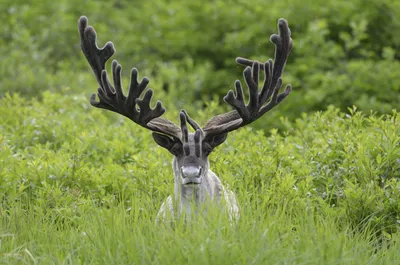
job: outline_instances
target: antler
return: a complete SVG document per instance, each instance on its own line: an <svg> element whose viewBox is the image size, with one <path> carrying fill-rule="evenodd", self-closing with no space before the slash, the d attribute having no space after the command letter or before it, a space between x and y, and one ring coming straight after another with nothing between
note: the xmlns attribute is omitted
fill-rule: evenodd
<svg viewBox="0 0 400 265"><path fill-rule="evenodd" d="M96 33L93 27L88 26L88 19L83 15L79 20L78 25L81 42L81 48L95 75L99 86L97 95L100 101L96 102L96 95L93 93L90 99L90 104L95 107L109 110L120 114L130 119L143 127L153 131L162 133L180 139L181 137L181 129L172 122L160 117L166 111L159 100L154 108L150 108L150 102L154 92L151 88L145 91L150 79L144 78L138 83L138 70L134 67L131 72L131 81L129 87L129 93L127 98L122 91L121 76L122 66L114 59L112 63L112 71L114 87L110 83L105 67L105 63L115 52L114 46L112 42L107 42L103 48L99 49L96 43ZM145 90L142 98L140 97Z"/></svg>
<svg viewBox="0 0 400 265"><path fill-rule="evenodd" d="M291 33L287 21L283 19L279 19L278 23L279 35L273 34L270 39L275 45L275 57L274 61L270 60L264 63L239 57L236 60L237 63L247 66L243 73L246 84L249 90L249 100L247 106L244 100L243 89L239 80L235 81L236 94L231 89L223 100L236 109L230 112L218 115L210 119L206 124L203 129L206 139L211 136L230 132L253 122L277 105L291 92L291 86L287 85L285 91L279 95L279 90L282 85L282 73L292 46L292 40L290 37ZM259 93L259 74L260 70L264 72L264 82L261 90Z"/></svg>
<svg viewBox="0 0 400 265"><path fill-rule="evenodd" d="M181 126L182 138L183 150L185 155L188 156L190 155L190 148L188 139L189 137L189 131L186 122L188 122L192 127L195 131L194 136L194 145L195 155L200 158L201 152L201 142L202 138L201 137L202 131L198 124L192 119L190 117L186 112L185 110L181 110L180 115L180 122Z"/></svg>

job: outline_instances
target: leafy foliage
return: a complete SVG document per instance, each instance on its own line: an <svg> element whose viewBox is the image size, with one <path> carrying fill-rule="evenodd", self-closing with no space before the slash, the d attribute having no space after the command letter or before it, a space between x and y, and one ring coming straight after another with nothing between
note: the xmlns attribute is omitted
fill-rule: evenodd
<svg viewBox="0 0 400 265"><path fill-rule="evenodd" d="M241 76L242 67L235 66L234 57L241 56L262 60L273 56L273 46L269 41L269 35L276 32L276 22L282 16L289 21L294 41L294 48L286 69L284 82L293 84L294 92L280 107L279 112L272 111L270 121L256 124L258 128L269 128L282 115L294 120L300 113L324 109L332 103L344 111L355 103L361 111L373 109L381 113L388 113L400 103L399 80L396 76L400 71L400 36L394 33L400 31L398 16L400 12L400 2L383 0L363 1L273 1L255 0L250 2L242 1L204 1L200 2L155 0L134 2L126 1L43 1L32 3L5 0L2 4L3 24L0 30L0 76L7 77L0 80L0 95L17 92L27 97L40 96L43 87L55 91L68 86L73 92L82 91L88 94L98 88L80 51L77 30L77 20L82 15L86 15L99 33L99 46L110 40L116 43L117 52L115 56L125 68L124 76L128 76L129 70L133 65L151 79L156 91L165 90L175 105L194 113L207 99L221 98L233 85L234 80Z"/></svg>
<svg viewBox="0 0 400 265"><path fill-rule="evenodd" d="M6 95L0 102L0 115L3 119L0 128L0 217L6 256L0 258L6 261L35 259L39 257L59 264L71 250L70 263L90 263L88 259L96 259L97 263L108 264L114 259L119 263L131 263L139 258L151 262L166 258L172 264L175 258L213 264L225 255L231 255L232 260L252 260L258 263L270 256L278 257L276 264L293 260L300 264L307 264L307 257L312 258L311 264L335 264L355 259L360 264L384 257L389 265L397 255L400 213L400 131L399 114L365 116L354 108L345 114L332 107L326 111L304 116L294 122L282 120L285 131L283 135L272 129L268 138L261 132L247 127L229 135L228 140L211 155L211 168L237 193L242 213L237 228L233 227L224 216L210 215L211 220L197 220L196 229L189 235L185 226L178 226L174 231L154 225L154 219L161 202L173 192L171 158L167 151L156 146L150 133L124 118L91 107L83 96L69 96L47 92L41 95L42 100L28 100L16 95ZM197 115L206 117L217 111L215 102ZM46 247L64 241L65 248L59 245L54 256L47 256L51 251ZM195 258L196 248L203 248L203 258ZM145 256L131 256L128 246ZM38 227L29 233L20 227ZM371 253L363 257L356 257L353 253ZM243 251L252 245L252 251ZM281 249L288 251L279 256ZM181 254L179 248L188 250ZM21 249L23 242L30 242ZM161 232L164 239L158 239ZM165 254L165 247L171 251Z"/></svg>

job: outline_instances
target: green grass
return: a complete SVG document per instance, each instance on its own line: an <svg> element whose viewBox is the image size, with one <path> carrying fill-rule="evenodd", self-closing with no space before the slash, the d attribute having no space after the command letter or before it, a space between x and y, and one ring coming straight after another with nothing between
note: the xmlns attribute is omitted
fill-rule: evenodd
<svg viewBox="0 0 400 265"><path fill-rule="evenodd" d="M163 200L173 192L171 158L168 152L156 146L149 132L121 117L90 107L84 95L71 96L46 92L41 95L42 101L7 95L0 100L0 230L0 264L363 264L397 264L399 257L400 183L400 130L398 114L394 112L387 116L365 115L352 109L347 115L331 107L327 112L305 115L294 123L283 119L279 121L285 129L279 133L274 129L267 135L249 128L244 128L229 135L227 141L210 156L211 167L237 194L242 216L236 225L229 223L228 218L216 209L186 224L156 225L154 219ZM207 109L196 113L196 118L203 122L218 110L217 103L211 103ZM170 108L166 114L175 121L178 111Z"/></svg>
<svg viewBox="0 0 400 265"><path fill-rule="evenodd" d="M367 230L360 234L348 227L339 224L330 216L322 216L313 210L296 211L297 205L283 203L278 207L265 206L264 211L257 210L258 206L250 205L244 206L241 220L235 225L230 224L226 218L217 214L196 220L186 225L178 223L175 227L154 224L155 209L151 208L141 209L142 201L132 201L132 209L117 205L105 210L94 205L76 206L74 218L65 217L63 213L56 210L50 210L45 213L35 210L33 206L25 209L16 203L12 209L1 216L2 232L0 236L1 248L0 264L364 264L394 264L398 261L399 237L394 238L390 245L377 243ZM243 202L244 198L238 198Z"/></svg>

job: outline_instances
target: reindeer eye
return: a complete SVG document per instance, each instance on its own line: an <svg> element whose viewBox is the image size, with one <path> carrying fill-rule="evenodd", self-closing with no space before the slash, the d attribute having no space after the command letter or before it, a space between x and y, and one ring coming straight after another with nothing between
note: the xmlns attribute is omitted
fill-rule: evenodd
<svg viewBox="0 0 400 265"><path fill-rule="evenodd" d="M182 145L181 143L175 143L169 151L175 156L179 156L182 155L183 152Z"/></svg>

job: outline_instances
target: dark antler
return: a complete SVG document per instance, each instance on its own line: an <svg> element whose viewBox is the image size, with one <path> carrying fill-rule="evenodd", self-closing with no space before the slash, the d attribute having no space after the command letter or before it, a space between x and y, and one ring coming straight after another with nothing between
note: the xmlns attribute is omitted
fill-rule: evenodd
<svg viewBox="0 0 400 265"><path fill-rule="evenodd" d="M223 99L236 110L230 112L218 115L210 119L203 128L206 137L230 132L246 125L256 120L281 102L291 91L291 87L289 84L283 93L278 94L282 84L282 73L292 46L292 40L290 37L290 30L286 20L280 19L278 22L279 35L273 34L269 40L276 45L275 54L275 59L262 63L238 57L236 62L247 66L243 73L246 84L249 90L249 100L247 106L244 99L243 89L239 80L235 81L236 94L231 89ZM261 90L259 93L259 74L260 70L264 72L264 82Z"/></svg>
<svg viewBox="0 0 400 265"><path fill-rule="evenodd" d="M183 145L183 150L185 155L188 156L190 155L190 148L188 139L189 137L189 131L186 122L187 122L192 126L195 131L194 135L195 151L195 155L200 158L201 152L201 138L202 130L194 120L190 118L186 111L182 110L181 109L180 116L180 120L182 135L181 141Z"/></svg>
<svg viewBox="0 0 400 265"><path fill-rule="evenodd" d="M93 27L88 26L88 19L83 15L79 20L78 24L81 42L81 48L95 75L99 86L97 95L100 101L96 102L96 96L94 93L90 99L91 105L118 113L130 119L143 127L153 131L163 133L176 138L180 139L181 135L181 131L179 127L170 121L160 117L166 110L158 100L155 107L151 109L150 104L153 94L153 90L149 89L145 91L149 81L146 77L140 82L138 82L138 70L134 67L131 72L131 81L129 87L129 93L127 98L122 91L121 76L122 67L115 59L112 63L112 71L114 87L110 83L105 67L106 62L115 52L114 46L112 42L107 42L103 48L99 49L96 43L96 33ZM139 98L144 91L142 99Z"/></svg>

